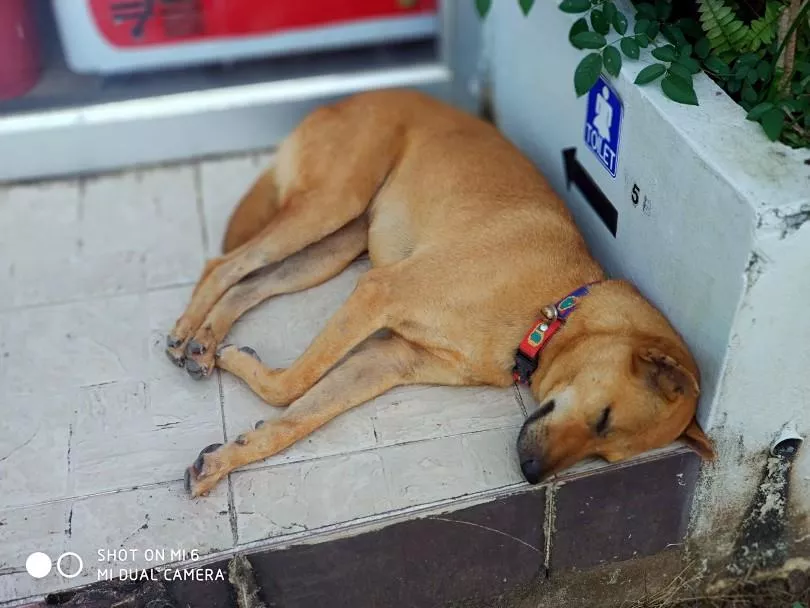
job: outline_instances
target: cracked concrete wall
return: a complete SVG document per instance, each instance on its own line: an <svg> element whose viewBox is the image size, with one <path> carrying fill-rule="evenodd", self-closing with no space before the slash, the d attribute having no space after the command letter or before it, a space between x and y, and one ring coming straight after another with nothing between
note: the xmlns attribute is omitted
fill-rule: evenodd
<svg viewBox="0 0 810 608"><path fill-rule="evenodd" d="M793 423L801 436L810 437L810 316L806 313L810 298L810 221L805 210L803 223L794 212L776 214L770 209L764 213L768 220L758 222L750 265L746 271L746 288L732 329L724 374L713 404L713 436L718 443L719 462L706 468L697 494L693 532L696 539L705 538L720 554L729 549L737 532L735 524L740 511L752 501L760 483L759 474L767 464L767 451L779 430L787 423ZM810 554L810 528L806 519L810 509L810 444L799 450L791 472L791 494L785 515L796 523L793 538L801 544L793 550Z"/></svg>
<svg viewBox="0 0 810 608"><path fill-rule="evenodd" d="M587 98L575 98L572 75L583 53L572 48L566 35L576 17L560 12L555 3L535 4L528 18L523 16L516 2L494 3L484 27L493 112L500 129L533 160L567 202L592 251L611 274L631 279L669 318L690 344L702 371L702 395L698 419L718 445L719 461L704 468L692 515L691 539L707 558L731 557L739 528L757 494L768 457L767 448L784 423L792 420L802 434L810 434L810 318L805 311L810 300L810 164L810 153L768 142L743 111L706 76L695 77L700 107L681 106L666 100L657 86L636 87L632 81L648 61L626 62L619 77L609 80L624 104L616 179L612 178L583 140ZM575 146L577 159L618 211L618 229L614 238L575 186L568 185L561 151ZM801 449L789 475L792 485L787 512L795 539L810 536L810 447Z"/></svg>

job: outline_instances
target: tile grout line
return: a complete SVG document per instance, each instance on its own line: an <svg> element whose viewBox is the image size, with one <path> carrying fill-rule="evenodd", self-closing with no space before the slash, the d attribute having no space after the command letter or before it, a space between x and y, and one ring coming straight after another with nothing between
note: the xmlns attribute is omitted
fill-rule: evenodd
<svg viewBox="0 0 810 608"><path fill-rule="evenodd" d="M340 456L345 456L370 452L375 450L393 448L401 446L408 446L443 439L469 436L489 432L514 429L518 429L520 424L502 426L482 429L451 435L418 439L399 443L376 445L349 452L342 452L313 457L287 461L250 468L243 468L236 470L231 474L240 474L249 472L262 471L284 466L316 462ZM14 505L6 507L0 507L0 511L7 510L26 509L47 504L87 499L96 496L106 495L142 489L166 486L183 482L183 478L176 478L126 487L100 491L78 496L66 496L27 505ZM216 372L220 373L218 367Z"/></svg>
<svg viewBox="0 0 810 608"><path fill-rule="evenodd" d="M229 521L233 539L234 547L238 546L238 526L233 487L232 474L228 473L227 478L228 490L227 488L228 505ZM228 442L227 428L225 416L225 403L221 369L217 367L216 371L218 388L222 423L223 437L226 443Z"/></svg>
<svg viewBox="0 0 810 608"><path fill-rule="evenodd" d="M252 468L243 468L233 472L236 474L267 470L278 467L319 461L340 456L359 454L371 451L418 444L445 438L464 437L487 432L514 429L520 429L520 424L482 429L453 435L412 440L401 443L386 444L364 448L355 451L330 454L297 460L293 460ZM57 498L24 505L14 505L0 506L0 512L32 508L49 504L64 502L84 500L98 496L110 495L130 491L168 486L183 483L183 478L177 478L100 491L77 496L62 496ZM668 457L674 453L682 451L687 452L689 448L677 446L673 448L661 450L620 463L606 465L597 469L590 469L572 472L561 479L554 482L557 486L577 480L584 476L608 469L621 468Z"/></svg>
<svg viewBox="0 0 810 608"><path fill-rule="evenodd" d="M546 493L544 521L543 527L544 537L544 546L543 565L545 577L547 580L550 576L551 564L551 559L553 544L553 538L556 522L556 498L557 482L553 481L546 486Z"/></svg>
<svg viewBox="0 0 810 608"><path fill-rule="evenodd" d="M209 255L209 237L207 227L203 197L202 180L201 167L199 162L195 162L193 166L193 175L195 194L195 201L198 219L200 227L203 251L203 260L207 259Z"/></svg>
<svg viewBox="0 0 810 608"><path fill-rule="evenodd" d="M114 293L63 299L50 302L38 302L8 307L4 308L0 307L0 316L30 310L37 310L47 308L54 308L89 302L110 300L141 295L146 295L186 287L190 287L196 284L196 281L185 281L130 291L126 290Z"/></svg>

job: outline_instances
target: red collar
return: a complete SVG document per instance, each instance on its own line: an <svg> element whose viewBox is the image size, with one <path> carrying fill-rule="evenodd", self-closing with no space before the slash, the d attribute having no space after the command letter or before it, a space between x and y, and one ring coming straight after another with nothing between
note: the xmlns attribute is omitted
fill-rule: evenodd
<svg viewBox="0 0 810 608"><path fill-rule="evenodd" d="M531 376L539 366L540 353L554 335L565 323L568 317L576 308L580 299L588 294L593 282L577 289L566 296L555 304L544 307L542 313L544 318L537 321L527 333L521 342L516 353L513 374L514 381L527 385Z"/></svg>

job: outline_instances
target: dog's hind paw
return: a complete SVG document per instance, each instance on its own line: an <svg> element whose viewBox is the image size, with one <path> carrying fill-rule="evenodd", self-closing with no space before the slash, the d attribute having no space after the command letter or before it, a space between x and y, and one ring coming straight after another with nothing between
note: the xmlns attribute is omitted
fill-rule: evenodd
<svg viewBox="0 0 810 608"><path fill-rule="evenodd" d="M207 494L216 484L223 475L221 463L218 462L213 454L222 447L222 444L216 443L208 446L202 450L191 466L186 469L184 477L184 484L186 492L193 498Z"/></svg>

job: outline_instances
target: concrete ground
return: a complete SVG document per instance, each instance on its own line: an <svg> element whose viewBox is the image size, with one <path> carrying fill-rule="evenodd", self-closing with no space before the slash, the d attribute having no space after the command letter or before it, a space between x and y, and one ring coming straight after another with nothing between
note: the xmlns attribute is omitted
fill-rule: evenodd
<svg viewBox="0 0 810 608"><path fill-rule="evenodd" d="M270 156L253 155L80 179L0 187L0 545L0 604L97 581L108 569L139 568L262 545L282 545L447 504L463 496L470 501L521 482L512 449L524 413L509 389L413 387L395 390L347 414L285 452L233 474L208 497L193 502L183 492L182 473L204 445L227 440L276 412L225 372L197 382L170 364L163 353L165 334L184 307L206 257L216 255L228 213ZM254 347L269 365L279 367L293 362L348 294L368 262L360 260L341 276L315 289L278 298L255 309L234 327L229 341ZM55 567L43 578L35 579L26 572L25 559L35 551L47 553Z"/></svg>

